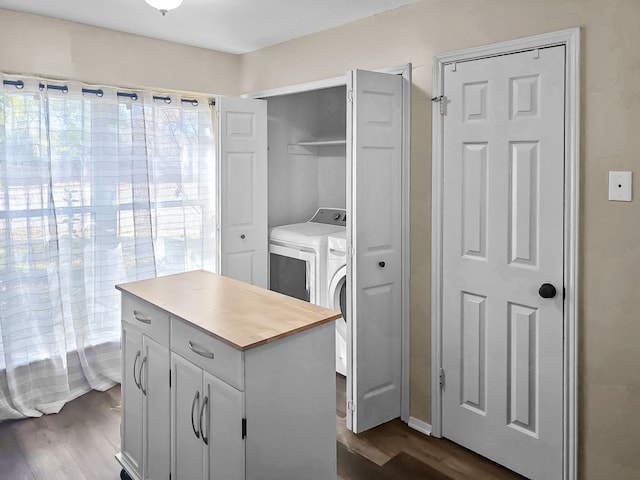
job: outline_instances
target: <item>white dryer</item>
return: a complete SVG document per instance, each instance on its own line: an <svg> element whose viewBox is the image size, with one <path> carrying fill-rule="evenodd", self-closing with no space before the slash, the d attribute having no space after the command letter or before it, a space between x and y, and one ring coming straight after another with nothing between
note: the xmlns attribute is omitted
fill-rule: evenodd
<svg viewBox="0 0 640 480"><path fill-rule="evenodd" d="M342 313L342 317L336 320L336 371L341 374L346 376L347 352L347 296L348 286L347 282L346 249L346 230L329 236L327 240L327 278L328 282L326 307Z"/></svg>
<svg viewBox="0 0 640 480"><path fill-rule="evenodd" d="M308 222L278 226L270 229L269 240L270 264L270 289L303 300L326 307L326 278L327 239L329 235L344 232L346 228L346 213L344 209L328 208L319 208L312 218Z"/></svg>

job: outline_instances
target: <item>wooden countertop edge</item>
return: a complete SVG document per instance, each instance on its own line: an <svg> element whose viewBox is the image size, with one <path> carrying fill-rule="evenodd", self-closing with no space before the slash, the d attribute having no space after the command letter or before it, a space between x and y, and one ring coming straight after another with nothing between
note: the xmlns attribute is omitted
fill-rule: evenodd
<svg viewBox="0 0 640 480"><path fill-rule="evenodd" d="M333 315L308 325L304 325L300 327L244 345L240 345L196 323L190 321L159 305L151 303L146 299L134 293L120 285L115 285L116 289L140 300L159 309L171 317L176 318L201 331L205 334L211 336L240 351L245 351L285 338L321 325L327 323L335 321L343 316L337 312Z"/></svg>
<svg viewBox="0 0 640 480"><path fill-rule="evenodd" d="M216 338L238 350L245 351L253 349L302 332L336 320L342 317L338 312L337 314L328 318L316 322L310 325L306 325L292 330L247 344L243 346L235 343L199 325L172 314L170 315L196 328L206 334Z"/></svg>

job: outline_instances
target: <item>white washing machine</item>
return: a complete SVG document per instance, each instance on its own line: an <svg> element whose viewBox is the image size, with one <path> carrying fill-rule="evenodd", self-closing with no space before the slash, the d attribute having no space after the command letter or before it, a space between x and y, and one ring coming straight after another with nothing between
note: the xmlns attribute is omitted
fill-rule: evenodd
<svg viewBox="0 0 640 480"><path fill-rule="evenodd" d="M336 320L336 371L341 374L346 376L347 352L347 296L348 286L347 282L346 247L346 230L329 236L327 240L327 278L328 282L326 307L342 313L342 317Z"/></svg>
<svg viewBox="0 0 640 480"><path fill-rule="evenodd" d="M308 222L278 226L270 229L269 238L270 266L270 289L284 294L322 306L326 306L326 294L327 236L346 231L346 213L344 209L328 208L319 208L312 218Z"/></svg>

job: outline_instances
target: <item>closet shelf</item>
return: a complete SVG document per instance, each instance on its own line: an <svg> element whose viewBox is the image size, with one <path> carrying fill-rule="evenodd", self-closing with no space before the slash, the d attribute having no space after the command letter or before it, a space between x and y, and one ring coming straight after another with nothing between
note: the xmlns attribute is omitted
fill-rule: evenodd
<svg viewBox="0 0 640 480"><path fill-rule="evenodd" d="M313 141L299 142L294 145L302 146L313 147L325 146L346 145L346 141L344 138L340 140L333 140L317 141Z"/></svg>
<svg viewBox="0 0 640 480"><path fill-rule="evenodd" d="M309 141L300 142L293 144L289 144L287 149L289 154L298 155L318 155L318 150L323 147L338 146L336 147L346 146L346 140L341 139L339 140Z"/></svg>

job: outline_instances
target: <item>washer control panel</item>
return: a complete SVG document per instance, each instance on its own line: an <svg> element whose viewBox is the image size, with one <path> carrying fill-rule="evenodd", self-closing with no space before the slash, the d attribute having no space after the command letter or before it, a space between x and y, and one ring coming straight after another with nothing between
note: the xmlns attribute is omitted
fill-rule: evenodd
<svg viewBox="0 0 640 480"><path fill-rule="evenodd" d="M331 225L346 226L347 216L345 209L327 208L319 208L310 221L311 222L327 224Z"/></svg>

